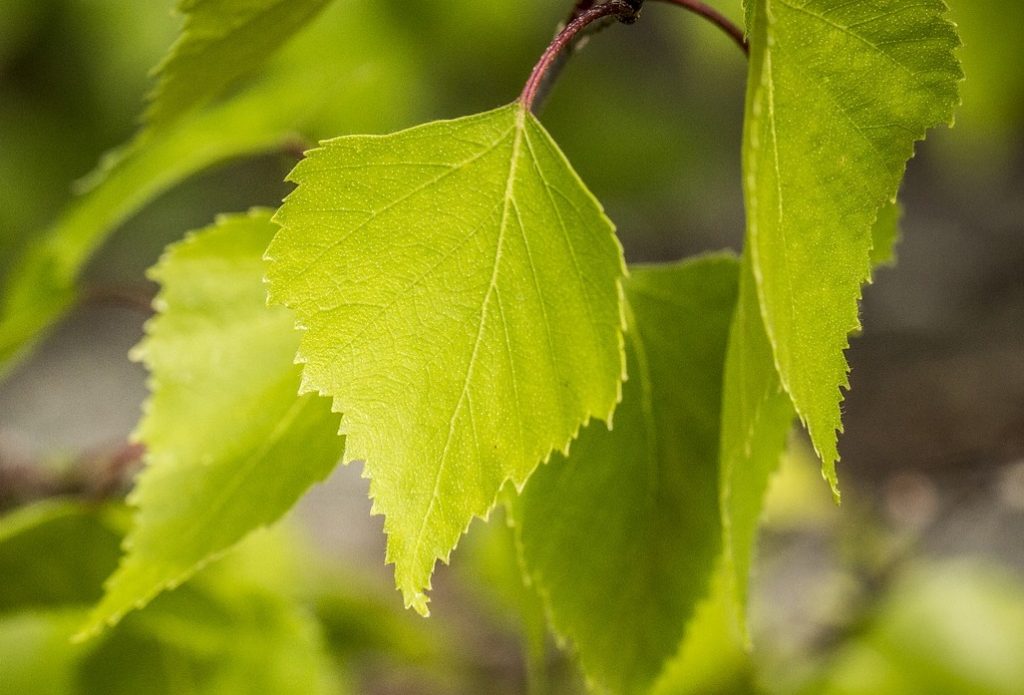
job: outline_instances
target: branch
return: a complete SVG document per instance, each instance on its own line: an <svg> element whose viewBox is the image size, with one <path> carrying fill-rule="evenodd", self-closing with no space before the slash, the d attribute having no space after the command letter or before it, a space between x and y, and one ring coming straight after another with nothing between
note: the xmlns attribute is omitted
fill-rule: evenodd
<svg viewBox="0 0 1024 695"><path fill-rule="evenodd" d="M608 18L618 18L620 22L629 23L636 19L641 1L611 0L604 3L594 5L592 0L580 0L573 10L573 19L559 32L543 54L533 70L520 96L520 101L525 108L532 111L538 96L560 69L565 59L558 59L564 50L576 43L584 30L599 21Z"/></svg>
<svg viewBox="0 0 1024 695"><path fill-rule="evenodd" d="M745 55L749 55L749 46L743 30L734 24L718 11L699 0L652 0L678 6L691 12L711 22L723 31L738 45Z"/></svg>
<svg viewBox="0 0 1024 695"><path fill-rule="evenodd" d="M120 497L125 493L140 465L145 450L142 444L127 442L112 449L108 447L84 453L67 468L55 469L38 462L18 461L6 457L4 452L0 450L0 512L39 500L56 497L72 497L92 501L100 501Z"/></svg>
<svg viewBox="0 0 1024 695"><path fill-rule="evenodd" d="M604 28L607 24L603 22L596 25L591 25L588 30L574 37L567 49L560 52L549 68L538 90L534 103L538 105L544 102L553 85L556 81L574 53L584 46L588 37ZM573 9L563 23L559 25L556 34L581 15L595 5L597 0L578 0Z"/></svg>
<svg viewBox="0 0 1024 695"><path fill-rule="evenodd" d="M85 286L80 299L81 304L114 306L135 311L145 316L153 314L152 301L152 294L147 287L140 285L97 285Z"/></svg>

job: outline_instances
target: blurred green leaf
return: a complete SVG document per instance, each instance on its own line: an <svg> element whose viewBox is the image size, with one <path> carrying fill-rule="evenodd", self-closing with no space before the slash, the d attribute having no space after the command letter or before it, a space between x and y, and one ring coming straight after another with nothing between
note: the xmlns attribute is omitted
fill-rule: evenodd
<svg viewBox="0 0 1024 695"><path fill-rule="evenodd" d="M5 586L24 586L47 570L59 579L78 580L72 591L55 592L51 583L42 582L37 596L0 616L0 690L27 694L80 695L131 693L194 693L211 694L254 692L276 695L337 694L341 687L336 666L330 661L317 620L288 593L270 582L255 581L244 573L246 566L226 557L181 589L164 595L101 637L83 644L71 642L72 633L85 617L85 607L71 605L101 592L99 573L84 564L92 556L101 570L118 548L122 515L119 507L99 507L71 502L47 502L26 508L0 521L0 553L9 552L8 543L34 541L33 553L22 556L17 567L4 569ZM264 534L257 541L264 564L287 561L288 536Z"/></svg>
<svg viewBox="0 0 1024 695"><path fill-rule="evenodd" d="M982 177L988 182L993 172L1005 175L1021 145L1021 123L1024 118L1024 72L1020 68L1020 54L1024 39L1024 5L1016 0L961 0L951 3L951 16L955 20L964 45L960 52L967 78L963 84L963 106L958 109L956 134L943 139L944 143L956 153L958 159L945 163L946 167L962 173L965 162L969 166L971 178Z"/></svg>
<svg viewBox="0 0 1024 695"><path fill-rule="evenodd" d="M52 222L68 199L73 181L96 162L96 153L122 139L133 130L140 97L149 86L145 69L161 56L175 33L167 11L168 0L152 2L129 2L58 0L4 0L0 5L0 145L0 179L5 183L0 189L0 284L5 280L7 268L31 235Z"/></svg>
<svg viewBox="0 0 1024 695"><path fill-rule="evenodd" d="M193 692L206 694L258 692L278 695L337 694L338 687L319 627L310 615L275 596L259 592L247 592L236 586L225 588L224 598L189 586L152 604L150 608L135 615L99 644L80 666L81 690L86 693L120 694Z"/></svg>
<svg viewBox="0 0 1024 695"><path fill-rule="evenodd" d="M177 11L185 16L181 33L168 53L154 71L158 83L151 95L145 119L152 127L161 128L193 109L214 98L240 77L259 68L289 38L321 11L330 0L178 0Z"/></svg>
<svg viewBox="0 0 1024 695"><path fill-rule="evenodd" d="M102 581L116 567L123 524L114 512L100 511L90 515L88 507L75 502L54 500L25 507L0 519L0 577L4 578L0 598L0 613L59 606L88 604L100 598ZM53 552L62 547L62 552Z"/></svg>
<svg viewBox="0 0 1024 695"><path fill-rule="evenodd" d="M966 560L922 563L904 574L889 592L861 634L841 646L825 666L822 681L808 687L805 692L832 695L874 695L880 693L942 693L946 695L1014 695L1021 692L1024 676L1024 584L1020 577Z"/></svg>
<svg viewBox="0 0 1024 695"><path fill-rule="evenodd" d="M95 645L74 645L69 641L76 625L84 615L84 610L65 609L27 612L14 615L0 615L0 685L5 693L17 693L21 695L68 695L77 692L77 669L82 659Z"/></svg>
<svg viewBox="0 0 1024 695"><path fill-rule="evenodd" d="M331 412L329 402L312 394L298 397L300 368L293 363L299 339L289 310L266 306L263 253L276 230L267 211L231 216L171 247L150 275L163 287L154 302L159 314L147 324L147 335L136 351L151 373L150 394L136 435L146 447L146 465L129 500L137 510L134 526L125 543L126 555L106 586L106 594L82 632L91 634L121 618L126 611L140 607L161 591L178 585L203 565L256 529L279 519L311 485L324 479L341 459L345 441L337 435L340 417Z"/></svg>
<svg viewBox="0 0 1024 695"><path fill-rule="evenodd" d="M396 612L396 605L385 597L370 597L325 587L315 599L315 612L322 624L326 640L333 653L346 656L365 656L371 654L394 661L416 664L437 660L444 651L439 642L436 623L425 623L409 612Z"/></svg>
<svg viewBox="0 0 1024 695"><path fill-rule="evenodd" d="M77 299L76 282L84 264L117 227L161 193L202 169L235 157L293 146L300 147L304 137L341 133L348 127L382 127L401 122L418 93L414 81L406 78L410 70L403 49L394 46L373 8L366 8L354 22L338 11L328 12L266 67L266 74L231 100L209 107L162 130L143 130L128 146L107 155L97 170L82 184L87 190L71 203L54 225L31 244L10 274L0 300L0 377L40 339L42 333L67 312ZM337 4L350 13L350 3Z"/></svg>
<svg viewBox="0 0 1024 695"><path fill-rule="evenodd" d="M627 306L627 379L611 430L597 422L583 430L567 459L559 455L537 471L523 493L516 517L526 569L549 609L555 631L573 642L588 678L614 693L645 693L677 649L698 602L705 596L721 538L718 504L718 452L722 373L729 323L735 305L737 261L729 256L710 256L675 265L633 268L625 286Z"/></svg>
<svg viewBox="0 0 1024 695"><path fill-rule="evenodd" d="M0 36L3 40L0 44L0 74L4 70L6 61L20 48L21 44L39 25L45 21L45 5L39 0L6 0L0 13Z"/></svg>

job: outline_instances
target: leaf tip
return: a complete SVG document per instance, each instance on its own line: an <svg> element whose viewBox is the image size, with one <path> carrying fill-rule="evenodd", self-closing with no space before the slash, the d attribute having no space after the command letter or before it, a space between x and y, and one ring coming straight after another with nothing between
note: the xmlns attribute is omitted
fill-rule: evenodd
<svg viewBox="0 0 1024 695"><path fill-rule="evenodd" d="M405 595L405 607L414 609L421 617L426 618L430 617L429 603L429 599L425 593L419 591L415 591L410 595Z"/></svg>

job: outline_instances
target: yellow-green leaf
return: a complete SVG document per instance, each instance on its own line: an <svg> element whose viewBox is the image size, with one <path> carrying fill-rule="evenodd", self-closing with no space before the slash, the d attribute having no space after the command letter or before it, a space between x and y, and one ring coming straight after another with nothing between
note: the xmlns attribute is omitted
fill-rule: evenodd
<svg viewBox="0 0 1024 695"><path fill-rule="evenodd" d="M426 614L431 572L437 559L446 560L473 517L487 514L506 480L521 486L552 450L565 450L580 426L593 416L607 419L617 403L623 370L621 288L624 265L612 225L538 121L517 103L480 115L429 124L387 136L344 137L326 142L297 166L290 179L298 184L275 218L283 227L268 250L271 299L292 308L304 333L298 354L303 366L303 389L331 396L348 439L346 460L364 460L376 512L385 514L388 553L406 604Z"/></svg>
<svg viewBox="0 0 1024 695"><path fill-rule="evenodd" d="M168 53L154 70L159 82L150 96L151 102L146 113L146 122L155 127L162 127L216 96L240 77L258 68L279 47L321 11L330 0L178 0L177 11L185 17L181 33Z"/></svg>
<svg viewBox="0 0 1024 695"><path fill-rule="evenodd" d="M198 172L231 159L281 148L301 134L306 136L401 123L419 91L405 55L396 43L379 9L350 2L335 5L268 63L255 81L229 99L190 113L158 129L146 128L129 143L104 157L97 169L82 182L82 192L62 212L52 226L35 237L13 265L0 292L0 379L78 300L77 280L85 264L117 228L158 196ZM358 22L349 16L355 9Z"/></svg>
<svg viewBox="0 0 1024 695"><path fill-rule="evenodd" d="M841 389L849 388L844 353L850 332L859 329L858 306L862 284L869 278L873 227L880 209L895 200L906 162L930 126L951 122L962 72L953 51L959 44L954 26L944 19L946 8L942 0L748 0L751 53L744 140L744 187L747 210L747 236L762 314L780 379L810 433L828 479L836 491L837 432L841 430Z"/></svg>
<svg viewBox="0 0 1024 695"><path fill-rule="evenodd" d="M744 254L739 275L739 294L731 328L724 372L720 456L720 486L723 539L723 566L738 628L746 632L746 607L751 565L764 498L771 474L777 469L795 413L789 398L783 389L773 363L771 350L761 317L749 254Z"/></svg>
<svg viewBox="0 0 1024 695"><path fill-rule="evenodd" d="M341 458L344 441L336 435L339 417L330 412L329 402L314 395L298 396L299 368L292 363L299 336L292 330L293 318L284 307L266 307L262 253L276 229L266 211L223 218L214 226L172 246L150 275L163 286L155 301L159 314L147 325L147 336L136 351L151 373L151 395L136 436L147 446L146 466L129 500L137 509L134 526L125 541L125 555L82 633L94 632L148 601L161 591L179 584L252 531L279 519L311 485L325 478Z"/></svg>

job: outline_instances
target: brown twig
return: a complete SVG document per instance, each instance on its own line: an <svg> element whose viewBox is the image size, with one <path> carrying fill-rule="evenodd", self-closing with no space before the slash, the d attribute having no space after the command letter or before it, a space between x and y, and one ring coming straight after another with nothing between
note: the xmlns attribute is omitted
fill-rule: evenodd
<svg viewBox="0 0 1024 695"><path fill-rule="evenodd" d="M745 55L749 55L749 46L744 31L715 9L698 0L652 0L678 6L708 20L727 34L741 49Z"/></svg>
<svg viewBox="0 0 1024 695"><path fill-rule="evenodd" d="M116 498L125 493L140 465L145 451L144 446L138 443L126 442L113 449L109 447L84 453L66 468L52 468L39 462L15 461L0 456L0 510L12 508L43 499L55 497L74 497L92 501L99 501Z"/></svg>
<svg viewBox="0 0 1024 695"><path fill-rule="evenodd" d="M525 85L519 100L527 110L532 110L539 95L559 69L559 56L579 39L583 31L596 23L608 18L615 18L628 23L636 18L641 2L629 2L625 0L611 0L601 4L583 2L576 5L573 12L574 18L559 32L538 61Z"/></svg>
<svg viewBox="0 0 1024 695"><path fill-rule="evenodd" d="M596 0L577 0L566 22L561 28L536 65L521 94L520 101L528 109L534 112L544 99L571 56L583 44L583 39L607 26L609 20L617 19L621 22L630 23L636 19L644 0L611 0L601 3ZM745 55L749 55L749 47L744 31L715 9L700 0L656 0L682 8L710 22L729 36Z"/></svg>
<svg viewBox="0 0 1024 695"><path fill-rule="evenodd" d="M549 68L539 88L535 100L535 108L544 101L552 86L566 66L573 54L583 46L585 37L600 30L602 26L591 25L589 31L577 35L566 49L559 53ZM560 32L569 24L596 4L596 0L578 0L566 19L563 23L559 25L556 34Z"/></svg>
<svg viewBox="0 0 1024 695"><path fill-rule="evenodd" d="M129 309L148 316L153 313L152 302L152 294L144 287L140 285L132 286L110 285L92 285L84 288L81 297L82 304L114 306Z"/></svg>

